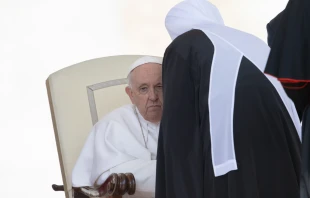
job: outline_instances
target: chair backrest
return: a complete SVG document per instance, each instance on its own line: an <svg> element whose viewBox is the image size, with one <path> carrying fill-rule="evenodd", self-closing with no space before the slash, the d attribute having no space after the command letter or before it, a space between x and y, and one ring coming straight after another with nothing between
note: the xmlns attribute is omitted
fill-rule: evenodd
<svg viewBox="0 0 310 198"><path fill-rule="evenodd" d="M58 71L49 76L46 82L56 141L66 198L72 198L71 173L82 148L93 125L103 116L116 108L126 104L130 104L130 101L125 92L126 83L126 77L129 65L143 55L122 55L120 56L114 56L95 59L76 64Z"/></svg>

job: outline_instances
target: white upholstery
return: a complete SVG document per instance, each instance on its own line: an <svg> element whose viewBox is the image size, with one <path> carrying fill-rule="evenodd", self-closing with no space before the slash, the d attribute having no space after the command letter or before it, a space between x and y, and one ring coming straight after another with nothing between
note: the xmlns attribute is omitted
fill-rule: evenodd
<svg viewBox="0 0 310 198"><path fill-rule="evenodd" d="M125 92L126 82L126 73L130 64L142 55L122 55L95 59L76 64L58 71L50 75L46 81L51 110L59 158L66 196L66 198L72 198L71 173L76 161L93 124L103 116L114 109L131 102Z"/></svg>

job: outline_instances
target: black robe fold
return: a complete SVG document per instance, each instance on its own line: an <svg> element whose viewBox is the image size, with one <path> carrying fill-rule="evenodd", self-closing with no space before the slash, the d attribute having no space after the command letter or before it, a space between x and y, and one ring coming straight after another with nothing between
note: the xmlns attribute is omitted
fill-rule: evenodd
<svg viewBox="0 0 310 198"><path fill-rule="evenodd" d="M156 198L299 198L300 152L300 141L294 125L277 91L266 77L247 58L243 57L238 75L235 96L234 119L234 143L238 169L221 176L215 178L211 158L211 148L209 122L208 97L209 91L210 72L214 50L214 46L207 36L200 30L192 30L177 37L166 50L163 62L163 86L164 106L163 115L160 128L157 157Z"/></svg>

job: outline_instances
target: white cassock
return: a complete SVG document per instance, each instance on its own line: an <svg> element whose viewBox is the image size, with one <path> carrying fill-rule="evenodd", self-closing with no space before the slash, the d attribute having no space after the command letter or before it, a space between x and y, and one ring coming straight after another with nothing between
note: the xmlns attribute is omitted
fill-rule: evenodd
<svg viewBox="0 0 310 198"><path fill-rule="evenodd" d="M88 137L74 168L72 174L72 183L73 187L92 186L97 186L103 183L111 173L124 173L129 172L134 174L136 181L136 190L135 195L129 197L155 197L156 158L157 152L157 147L159 128L159 124L155 124L147 121L142 117L137 108L133 105L126 105L115 110L107 115L95 124L91 132Z"/></svg>

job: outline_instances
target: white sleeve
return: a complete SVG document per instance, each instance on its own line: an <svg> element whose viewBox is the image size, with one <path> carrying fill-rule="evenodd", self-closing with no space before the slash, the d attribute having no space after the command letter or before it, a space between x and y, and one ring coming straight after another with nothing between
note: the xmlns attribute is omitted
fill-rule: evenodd
<svg viewBox="0 0 310 198"><path fill-rule="evenodd" d="M130 143L134 145L136 144L128 134L125 128L114 122L104 122L97 124L93 127L86 141L75 165L72 171L72 183L73 187L89 186L93 186L97 179L101 175L106 177L110 174L106 173L111 168L128 161L136 159L134 157L126 153L123 148L118 148L117 145L120 144L118 141L127 140L123 147L126 147ZM122 132L125 134L119 135L118 133Z"/></svg>
<svg viewBox="0 0 310 198"><path fill-rule="evenodd" d="M94 126L85 144L73 170L72 175L72 183L74 187L89 186L96 186L102 184L108 177L112 173L122 173L125 171L134 173L138 184L143 178L143 183L149 184L152 177L150 174L155 174L156 163L153 161L154 165L151 165L151 154L125 126L113 121L102 122ZM150 173L147 171L150 167ZM144 188L143 184L142 188Z"/></svg>

